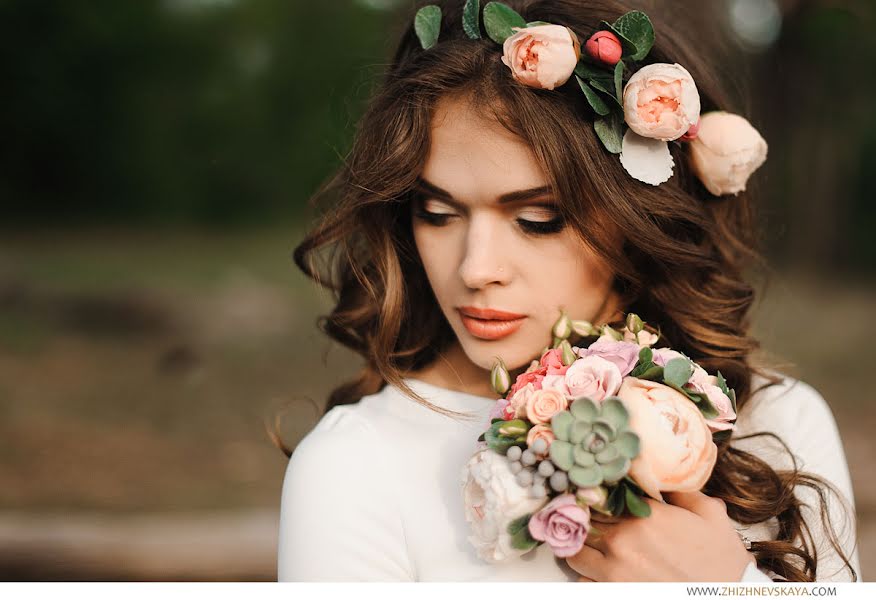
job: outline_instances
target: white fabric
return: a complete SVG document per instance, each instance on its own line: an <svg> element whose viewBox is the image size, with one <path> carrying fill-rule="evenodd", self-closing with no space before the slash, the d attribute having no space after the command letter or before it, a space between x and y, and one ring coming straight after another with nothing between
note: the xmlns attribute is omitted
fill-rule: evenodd
<svg viewBox="0 0 876 600"><path fill-rule="evenodd" d="M477 436L484 430L494 399L461 393L409 378L405 382L430 402L454 410L475 413L472 421L456 420L421 406L390 385L354 404L338 406L329 411L296 447L288 464L282 490L278 558L279 581L577 581L578 575L544 543L521 559L494 566L479 559L468 541L469 527L464 519L459 472L475 449ZM834 418L825 400L810 386L787 377L783 383L756 393L739 415L737 435L766 430L776 433L792 449L802 468L833 482L854 507L850 477ZM849 581L849 575L822 535L819 539L818 581ZM830 503L834 526L841 529L843 546L860 578L860 567L855 540L855 525L836 503ZM775 467L787 464L771 454L777 445L756 439L735 441L735 445L764 457ZM747 527L736 524L751 541L774 539L777 530L773 520ZM741 582L771 581L770 575L752 567L745 570ZM823 530L813 512L803 514L816 536ZM803 489L800 497L811 498Z"/></svg>

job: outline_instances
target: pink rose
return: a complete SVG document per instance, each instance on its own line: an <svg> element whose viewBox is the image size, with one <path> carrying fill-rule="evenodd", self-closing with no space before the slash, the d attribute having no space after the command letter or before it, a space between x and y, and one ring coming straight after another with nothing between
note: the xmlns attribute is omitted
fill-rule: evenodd
<svg viewBox="0 0 876 600"><path fill-rule="evenodd" d="M537 439L543 439L546 443L546 448L549 449L551 443L555 440L555 436L551 428L547 425L541 424L536 424L528 431L526 441L530 450ZM543 454L537 454L538 457L543 459L549 454L547 449Z"/></svg>
<svg viewBox="0 0 876 600"><path fill-rule="evenodd" d="M526 404L526 416L531 423L536 424L544 424L549 423L552 417L557 413L564 410L568 407L568 400L565 394L557 390L551 389L541 389L534 392L528 396Z"/></svg>
<svg viewBox="0 0 876 600"><path fill-rule="evenodd" d="M530 518L528 528L531 536L536 540L545 542L551 547L556 557L568 557L577 554L582 548L590 527L590 511L577 503L574 495L567 493L556 497Z"/></svg>
<svg viewBox="0 0 876 600"><path fill-rule="evenodd" d="M700 97L692 77L686 69L679 64L655 63L641 68L631 77L623 91L624 118L632 131L643 137L667 141L674 140L682 136L698 121L700 114Z"/></svg>
<svg viewBox="0 0 876 600"><path fill-rule="evenodd" d="M630 415L630 429L640 437L640 453L632 462L629 474L646 493L656 499L662 500L661 491L699 491L709 479L716 461L717 449L705 419L697 406L683 394L665 385L628 376L624 381L618 393Z"/></svg>
<svg viewBox="0 0 876 600"><path fill-rule="evenodd" d="M622 384L622 376L618 366L614 363L597 355L592 355L577 360L572 364L566 374L565 379L569 395L573 397L585 396L597 403L601 402L607 397L616 394Z"/></svg>
<svg viewBox="0 0 876 600"><path fill-rule="evenodd" d="M716 418L706 420L711 431L732 430L736 428L734 422L737 417L729 397L723 393L717 385L717 377L708 375L703 369L697 368L688 383L684 387L700 393L704 393L712 404L717 409L719 414Z"/></svg>
<svg viewBox="0 0 876 600"><path fill-rule="evenodd" d="M668 348L660 348L652 350L652 361L657 365L663 367L671 360L677 358L687 358L679 352Z"/></svg>
<svg viewBox="0 0 876 600"><path fill-rule="evenodd" d="M568 368L569 367L562 362L562 350L557 347L546 352L541 358L540 363L542 367L546 367L546 375L564 375Z"/></svg>
<svg viewBox="0 0 876 600"><path fill-rule="evenodd" d="M690 159L693 172L702 182L709 192L717 196L725 194L736 194L745 190L749 177L765 162L767 155L767 143L756 129L744 117L720 111L706 113L702 116L697 137L690 144Z"/></svg>
<svg viewBox="0 0 876 600"><path fill-rule="evenodd" d="M566 382L565 374L560 374L554 375L550 374L545 376L541 383L541 389L553 389L559 391L565 395L569 395L569 391Z"/></svg>
<svg viewBox="0 0 876 600"><path fill-rule="evenodd" d="M630 373L638 360L639 348L636 344L628 342L616 341L607 337L603 337L598 339L587 348L579 350L578 355L583 358L594 355L599 356L614 363L618 368L623 378Z"/></svg>
<svg viewBox="0 0 876 600"><path fill-rule="evenodd" d="M547 373L547 367L540 367L534 370L526 372L518 376L509 391L508 398L512 398L518 390L530 384L534 385L535 389L541 389L541 381Z"/></svg>
<svg viewBox="0 0 876 600"><path fill-rule="evenodd" d="M610 31L605 30L594 33L585 44L585 50L589 56L595 60L611 66L617 65L622 55L622 46L620 41L615 34Z"/></svg>
<svg viewBox="0 0 876 600"><path fill-rule="evenodd" d="M551 90L565 83L574 71L580 56L580 44L578 38L568 27L548 24L522 28L512 26L512 31L517 31L504 40L502 62L509 67L515 80L527 86Z"/></svg>

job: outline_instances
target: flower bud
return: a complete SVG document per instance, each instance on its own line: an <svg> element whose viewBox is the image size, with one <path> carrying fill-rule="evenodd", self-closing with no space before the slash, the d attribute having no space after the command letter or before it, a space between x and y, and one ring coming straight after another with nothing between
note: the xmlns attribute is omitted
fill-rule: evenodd
<svg viewBox="0 0 876 600"><path fill-rule="evenodd" d="M572 321L563 310L561 316L556 322L552 331L554 336L558 338L565 339L571 335L572 331Z"/></svg>
<svg viewBox="0 0 876 600"><path fill-rule="evenodd" d="M603 30L595 33L588 39L585 45L585 50L588 55L595 60L611 66L616 65L622 57L622 44L616 35L612 31Z"/></svg>
<svg viewBox="0 0 876 600"><path fill-rule="evenodd" d="M521 419L516 419L511 421L507 421L498 428L498 434L509 437L516 437L525 434L529 428Z"/></svg>
<svg viewBox="0 0 876 600"><path fill-rule="evenodd" d="M583 336L587 336L597 334L598 330L588 321L582 320L576 320L572 321L572 330L579 335Z"/></svg>
<svg viewBox="0 0 876 600"><path fill-rule="evenodd" d="M510 374L501 358L498 358L498 362L493 367L491 371L491 384L495 392L503 396L511 387Z"/></svg>
<svg viewBox="0 0 876 600"><path fill-rule="evenodd" d="M686 133L679 138L680 141L691 141L697 138L699 132L700 126L700 119L698 119L696 123L691 126Z"/></svg>
<svg viewBox="0 0 876 600"><path fill-rule="evenodd" d="M617 341L623 341L623 335L619 332L606 324L601 327L601 335L608 336Z"/></svg>
<svg viewBox="0 0 876 600"><path fill-rule="evenodd" d="M608 495L607 490L601 486L595 486L597 487L578 488L576 492L576 498L578 502L594 509L600 512L609 513L606 506Z"/></svg>
<svg viewBox="0 0 876 600"><path fill-rule="evenodd" d="M637 334L644 329L644 324L640 317L634 313L628 313L626 320L626 329L632 333Z"/></svg>
<svg viewBox="0 0 876 600"><path fill-rule="evenodd" d="M562 361L564 365L569 366L573 364L577 358L576 354L573 350L568 340L563 340L559 347L562 352Z"/></svg>

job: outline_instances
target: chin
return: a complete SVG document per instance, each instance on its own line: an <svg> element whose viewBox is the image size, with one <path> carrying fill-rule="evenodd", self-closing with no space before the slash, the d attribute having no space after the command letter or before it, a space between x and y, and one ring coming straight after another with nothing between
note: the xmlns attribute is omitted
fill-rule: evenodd
<svg viewBox="0 0 876 600"><path fill-rule="evenodd" d="M488 371L492 369L495 363L495 357L498 356L504 361L505 365L510 372L528 367L533 359L538 359L543 349L548 343L527 344L519 340L510 339L495 341L486 341L469 338L462 346L469 359L475 364Z"/></svg>

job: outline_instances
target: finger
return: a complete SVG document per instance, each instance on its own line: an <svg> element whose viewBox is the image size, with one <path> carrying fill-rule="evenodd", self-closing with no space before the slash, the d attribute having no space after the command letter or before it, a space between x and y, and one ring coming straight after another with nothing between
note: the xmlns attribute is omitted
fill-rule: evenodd
<svg viewBox="0 0 876 600"><path fill-rule="evenodd" d="M595 581L607 581L605 574L607 563L605 556L599 551L585 544L575 555L566 558L567 564L574 570L581 575Z"/></svg>
<svg viewBox="0 0 876 600"><path fill-rule="evenodd" d="M717 508L726 513L726 506L722 500L708 496L698 491L693 492L666 492L665 497L666 501L673 505L704 516L712 515Z"/></svg>
<svg viewBox="0 0 876 600"><path fill-rule="evenodd" d="M612 527L610 524L595 523L591 522L591 526L585 539L585 544L599 551L603 554L607 554L608 549L607 548L606 537Z"/></svg>
<svg viewBox="0 0 876 600"><path fill-rule="evenodd" d="M582 576L576 581L579 582L595 582L595 580L589 578L584 576Z"/></svg>

